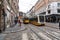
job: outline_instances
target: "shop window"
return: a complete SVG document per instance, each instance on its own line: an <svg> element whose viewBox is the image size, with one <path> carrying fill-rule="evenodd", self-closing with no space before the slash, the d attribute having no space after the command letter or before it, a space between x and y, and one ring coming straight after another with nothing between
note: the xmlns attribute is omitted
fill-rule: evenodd
<svg viewBox="0 0 60 40"><path fill-rule="evenodd" d="M60 3L58 3L58 7L60 7Z"/></svg>
<svg viewBox="0 0 60 40"><path fill-rule="evenodd" d="M57 12L60 13L60 9L57 9Z"/></svg>
<svg viewBox="0 0 60 40"><path fill-rule="evenodd" d="M48 14L52 13L51 12L51 10L48 10Z"/></svg>

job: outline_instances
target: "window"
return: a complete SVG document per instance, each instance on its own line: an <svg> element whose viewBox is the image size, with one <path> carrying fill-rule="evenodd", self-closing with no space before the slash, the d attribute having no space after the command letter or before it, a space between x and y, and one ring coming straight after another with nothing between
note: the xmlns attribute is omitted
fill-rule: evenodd
<svg viewBox="0 0 60 40"><path fill-rule="evenodd" d="M14 4L15 6L15 3Z"/></svg>
<svg viewBox="0 0 60 40"><path fill-rule="evenodd" d="M12 0L12 1L13 1L14 0Z"/></svg>
<svg viewBox="0 0 60 40"><path fill-rule="evenodd" d="M48 10L48 14L52 13L51 12L51 10Z"/></svg>
<svg viewBox="0 0 60 40"><path fill-rule="evenodd" d="M60 7L60 3L58 3L58 7Z"/></svg>
<svg viewBox="0 0 60 40"><path fill-rule="evenodd" d="M57 12L60 13L60 9L57 9Z"/></svg>
<svg viewBox="0 0 60 40"><path fill-rule="evenodd" d="M50 5L48 5L48 8L50 8Z"/></svg>
<svg viewBox="0 0 60 40"><path fill-rule="evenodd" d="M43 13L39 13L42 14L46 14L46 12L41 12Z"/></svg>
<svg viewBox="0 0 60 40"><path fill-rule="evenodd" d="M8 0L7 1L10 5L10 1Z"/></svg>

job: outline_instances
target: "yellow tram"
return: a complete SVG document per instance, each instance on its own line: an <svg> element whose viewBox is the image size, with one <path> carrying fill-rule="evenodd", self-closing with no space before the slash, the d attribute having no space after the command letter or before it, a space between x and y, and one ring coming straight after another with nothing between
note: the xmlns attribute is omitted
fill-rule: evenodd
<svg viewBox="0 0 60 40"><path fill-rule="evenodd" d="M38 18L30 18L29 21L30 19L30 23L36 26L43 26L46 25L42 22L38 23Z"/></svg>
<svg viewBox="0 0 60 40"><path fill-rule="evenodd" d="M29 19L27 18L23 18L23 22L24 24L28 24L29 23Z"/></svg>

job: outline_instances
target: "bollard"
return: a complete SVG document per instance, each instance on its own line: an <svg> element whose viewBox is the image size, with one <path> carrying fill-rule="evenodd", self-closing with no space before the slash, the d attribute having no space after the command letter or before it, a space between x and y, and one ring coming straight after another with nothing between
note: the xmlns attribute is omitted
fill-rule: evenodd
<svg viewBox="0 0 60 40"><path fill-rule="evenodd" d="M59 30L60 28L60 19L59 21Z"/></svg>

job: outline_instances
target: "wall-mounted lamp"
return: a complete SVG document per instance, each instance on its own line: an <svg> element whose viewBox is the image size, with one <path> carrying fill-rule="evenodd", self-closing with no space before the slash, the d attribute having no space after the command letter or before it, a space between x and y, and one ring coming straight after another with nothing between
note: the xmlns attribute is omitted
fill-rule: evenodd
<svg viewBox="0 0 60 40"><path fill-rule="evenodd" d="M0 3L1 5L1 0Z"/></svg>

